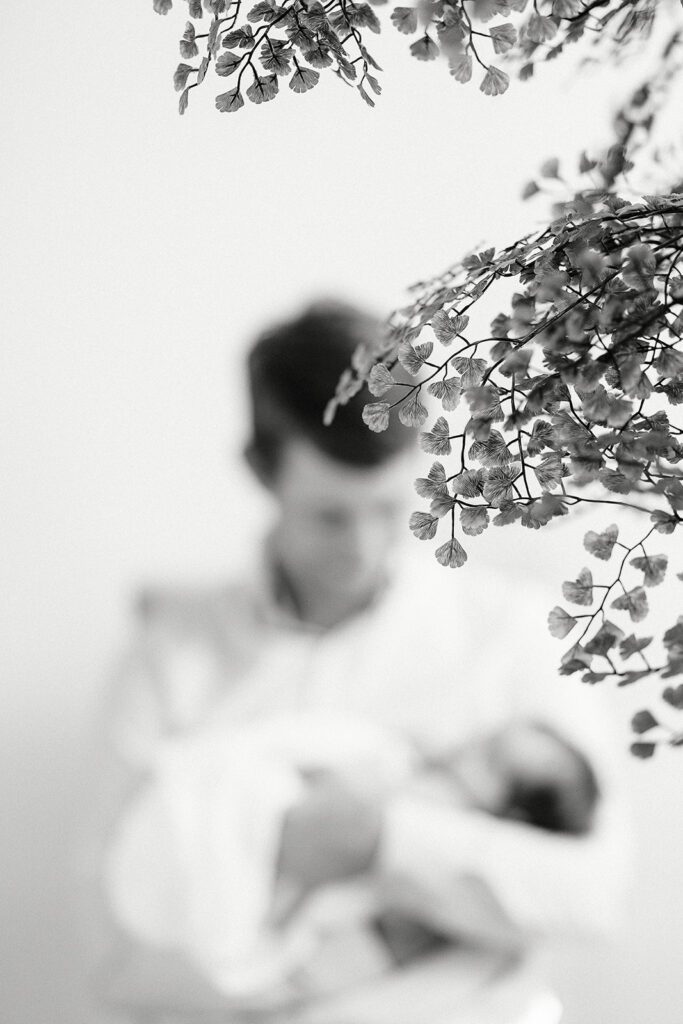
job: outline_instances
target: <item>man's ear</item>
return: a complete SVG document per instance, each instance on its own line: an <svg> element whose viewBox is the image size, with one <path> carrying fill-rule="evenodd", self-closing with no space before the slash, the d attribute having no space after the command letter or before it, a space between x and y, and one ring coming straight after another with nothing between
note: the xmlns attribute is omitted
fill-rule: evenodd
<svg viewBox="0 0 683 1024"><path fill-rule="evenodd" d="M271 490L273 481L273 474L272 469L264 458L263 454L257 447L252 440L245 445L243 452L243 456L247 464L257 479L265 488Z"/></svg>

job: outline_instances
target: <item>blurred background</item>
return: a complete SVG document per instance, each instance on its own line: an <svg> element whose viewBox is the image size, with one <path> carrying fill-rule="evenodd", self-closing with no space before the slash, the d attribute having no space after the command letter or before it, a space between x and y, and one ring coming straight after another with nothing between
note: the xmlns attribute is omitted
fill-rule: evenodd
<svg viewBox="0 0 683 1024"><path fill-rule="evenodd" d="M127 638L131 596L142 582L219 580L235 570L266 521L267 506L239 459L245 424L242 369L243 350L259 327L320 293L359 301L382 313L401 302L410 282L438 271L479 241L510 241L544 215L542 205L521 204L520 189L545 157L557 155L569 161L607 139L610 111L640 66L589 74L560 61L497 101L455 83L441 64L419 64L408 56L408 41L389 27L374 47L386 72L375 111L330 75L306 96L284 95L271 104L223 116L213 108L214 82L194 91L187 116L179 118L171 81L184 20L181 9L159 19L148 0L92 4L40 2L3 7L1 262L2 379L0 463L3 480L1 558L6 599L2 619L2 860L0 871L6 926L2 940L2 1017L14 1024L92 1022L75 913L74 841L87 791L92 725L112 665ZM678 1024L683 1003L680 860L683 820L680 753L666 752L646 764L622 757L642 852L623 932L615 942L556 950L552 967L567 1004L567 1024L607 1021L638 1023ZM467 573L492 560L505 572L513 594L533 571L556 604L560 585L584 564L580 536L593 522L582 522L532 536L517 527L472 541ZM642 691L610 694L615 726L627 750L629 713L646 703Z"/></svg>

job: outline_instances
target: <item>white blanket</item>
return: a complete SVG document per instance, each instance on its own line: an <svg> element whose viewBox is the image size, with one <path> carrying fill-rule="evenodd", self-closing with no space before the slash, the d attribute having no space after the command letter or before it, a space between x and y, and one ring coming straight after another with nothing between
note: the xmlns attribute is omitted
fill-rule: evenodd
<svg viewBox="0 0 683 1024"><path fill-rule="evenodd" d="M108 859L106 885L115 916L126 931L151 946L180 949L197 964L213 985L230 997L257 1002L286 999L291 993L290 979L314 954L321 931L363 924L375 906L373 887L367 880L327 887L307 899L285 928L274 928L270 922L277 887L276 870L284 814L306 794L305 773L329 769L351 785L386 792L405 783L413 773L414 760L411 747L395 734L357 718L324 711L285 712L251 723L219 739L208 732L183 741L167 742L159 753L152 775L122 819Z"/></svg>

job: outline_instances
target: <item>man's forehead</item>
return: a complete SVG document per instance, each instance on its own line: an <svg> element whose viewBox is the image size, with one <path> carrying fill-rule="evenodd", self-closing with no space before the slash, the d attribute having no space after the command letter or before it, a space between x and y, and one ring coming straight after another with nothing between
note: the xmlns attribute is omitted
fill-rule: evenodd
<svg viewBox="0 0 683 1024"><path fill-rule="evenodd" d="M415 472L415 451L407 449L378 464L370 466L355 465L334 459L303 438L296 437L287 441L283 451L280 466L280 478L283 485L306 487L319 491L328 488L336 493L346 490L358 492L404 491L409 488Z"/></svg>

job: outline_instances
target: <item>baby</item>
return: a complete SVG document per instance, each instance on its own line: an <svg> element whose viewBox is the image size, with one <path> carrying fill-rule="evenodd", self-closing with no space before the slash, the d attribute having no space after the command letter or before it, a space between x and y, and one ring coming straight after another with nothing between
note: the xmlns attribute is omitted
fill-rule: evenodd
<svg viewBox="0 0 683 1024"><path fill-rule="evenodd" d="M286 816L326 774L383 801L395 795L418 792L422 798L523 822L531 827L580 836L590 829L599 789L587 760L550 727L525 720L513 721L444 753L425 752L404 736L363 719L332 711L279 713L235 729L228 740L223 732L168 746L152 782L125 818L109 864L113 910L123 927L148 944L181 948L215 987L242 1005L282 1004L356 984L430 951L450 940L390 908L372 875L342 880L305 892L279 869L280 840ZM165 859L172 865L172 873L159 870ZM172 889L166 890L160 879L172 878ZM149 821L162 823L150 834Z"/></svg>
<svg viewBox="0 0 683 1024"><path fill-rule="evenodd" d="M423 758L425 771L420 784L427 783L436 795L440 789L447 799L501 818L518 821L548 831L581 836L589 831L599 795L597 781L590 765L583 755L549 726L529 721L516 721L482 738L474 738L446 756ZM386 910L375 916L373 926L382 939L395 965L405 964L439 948L449 941L446 937L399 912Z"/></svg>
<svg viewBox="0 0 683 1024"><path fill-rule="evenodd" d="M428 770L436 772L449 791L470 806L502 818L518 820L550 831L579 835L589 830L599 793L596 779L588 762L578 750L547 725L523 720L513 722L482 738L474 738L445 757L425 759Z"/></svg>
<svg viewBox="0 0 683 1024"><path fill-rule="evenodd" d="M580 837L590 829L599 794L596 778L586 758L552 728L541 723L517 719L484 736L472 738L448 753L422 753L396 736L377 737L374 748L377 759L371 784L380 791L419 794L426 799L476 810L558 833ZM404 965L449 943L453 940L385 905L375 879L342 880L305 893L297 890L296 884L283 873L276 874L272 888L271 923L290 951L290 977L301 992L333 990L366 980L385 970ZM369 765L360 759L353 767L340 764L336 770L352 784L367 784ZM304 787L315 784L315 769L323 767L310 763L300 769ZM360 742L357 755L364 742L357 726L350 725ZM325 736L324 721L319 734ZM314 716L308 723L314 728Z"/></svg>

